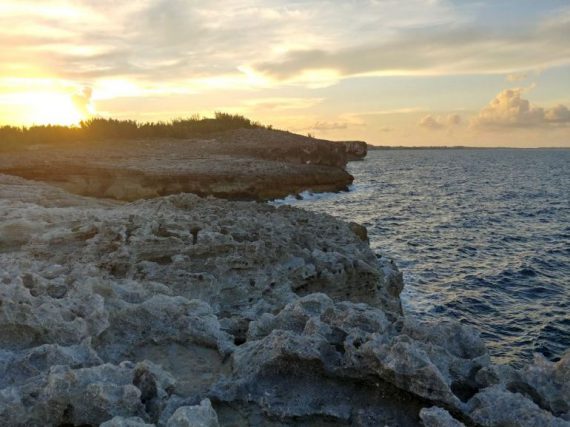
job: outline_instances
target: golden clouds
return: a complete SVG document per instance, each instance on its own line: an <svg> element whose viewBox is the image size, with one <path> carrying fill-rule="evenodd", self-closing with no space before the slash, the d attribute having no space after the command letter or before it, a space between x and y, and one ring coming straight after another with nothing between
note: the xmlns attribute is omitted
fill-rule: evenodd
<svg viewBox="0 0 570 427"><path fill-rule="evenodd" d="M421 119L418 123L420 127L432 130L447 129L460 125L462 121L461 116L457 114L452 114L441 116L437 116L435 117L430 114L428 114Z"/></svg>
<svg viewBox="0 0 570 427"><path fill-rule="evenodd" d="M566 125L570 124L570 113L567 107L563 105L558 105L551 108L544 108L532 105L529 100L523 98L522 95L526 89L517 88L515 89L507 89L501 92L471 120L471 125L476 128L519 128L542 127Z"/></svg>

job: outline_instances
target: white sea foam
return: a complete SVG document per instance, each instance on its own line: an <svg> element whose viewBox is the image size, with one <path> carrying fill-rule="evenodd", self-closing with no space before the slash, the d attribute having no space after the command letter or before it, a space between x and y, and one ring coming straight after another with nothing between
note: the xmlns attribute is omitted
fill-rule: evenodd
<svg viewBox="0 0 570 427"><path fill-rule="evenodd" d="M294 206L301 205L312 202L317 201L330 200L338 197L342 194L346 194L346 192L328 192L316 193L309 191L304 191L297 196L293 195L290 195L282 199L276 199L267 203L273 206L280 206L287 205ZM348 192L353 192L357 190L356 185L352 184L349 188Z"/></svg>

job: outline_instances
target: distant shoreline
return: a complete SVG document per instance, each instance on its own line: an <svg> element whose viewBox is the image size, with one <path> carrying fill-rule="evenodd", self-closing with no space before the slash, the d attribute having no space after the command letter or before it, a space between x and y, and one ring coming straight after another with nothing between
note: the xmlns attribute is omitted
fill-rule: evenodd
<svg viewBox="0 0 570 427"><path fill-rule="evenodd" d="M368 144L368 150L415 150L448 150L452 149L471 150L479 150L483 149L488 150L510 150L514 149L519 150L558 150L562 149L565 150L570 150L570 147L523 147L506 147L502 146L496 147L463 146L384 146L380 146Z"/></svg>

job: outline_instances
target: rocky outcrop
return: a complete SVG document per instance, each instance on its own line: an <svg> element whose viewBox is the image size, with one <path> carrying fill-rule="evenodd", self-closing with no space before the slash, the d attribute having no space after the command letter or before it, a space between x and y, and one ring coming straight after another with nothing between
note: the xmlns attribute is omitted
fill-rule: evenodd
<svg viewBox="0 0 570 427"><path fill-rule="evenodd" d="M200 405L190 406L185 406L178 408L174 414L169 419L167 423L167 427L218 427L219 425L217 415L213 408L209 399L205 399L200 402Z"/></svg>
<svg viewBox="0 0 570 427"><path fill-rule="evenodd" d="M449 412L439 407L434 406L430 408L423 408L420 412L420 417L425 427L465 427L465 425L457 420L451 416Z"/></svg>
<svg viewBox="0 0 570 427"><path fill-rule="evenodd" d="M359 228L329 217L287 207L276 208L256 203L223 201L182 194L128 204L77 197L58 188L0 175L0 407L0 418L5 426L83 425L128 426L304 425L501 426L570 426L568 406L570 353L554 364L538 357L534 364L518 371L492 364L485 346L476 330L452 321L426 322L402 315L399 297L403 278L393 263L372 253Z"/></svg>
<svg viewBox="0 0 570 427"><path fill-rule="evenodd" d="M331 142L306 137L286 132L263 129L243 129L220 134L209 140L160 140L83 142L73 145L36 145L17 151L3 153L0 159L0 173L12 175L56 185L76 194L130 201L186 192L200 195L242 200L268 200L308 191L317 192L346 191L354 178L344 170L348 157L343 147Z"/></svg>
<svg viewBox="0 0 570 427"><path fill-rule="evenodd" d="M368 144L363 141L341 141L337 143L344 145L347 156L348 161L362 160L366 157L368 150Z"/></svg>

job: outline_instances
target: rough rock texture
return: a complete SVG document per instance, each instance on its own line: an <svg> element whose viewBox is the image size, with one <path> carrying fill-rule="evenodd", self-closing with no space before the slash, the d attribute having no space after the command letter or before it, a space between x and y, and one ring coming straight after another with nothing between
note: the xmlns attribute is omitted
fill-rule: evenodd
<svg viewBox="0 0 570 427"><path fill-rule="evenodd" d="M303 192L336 191L346 190L354 178L344 170L347 160L347 154L341 145L286 132L261 129L248 130L244 129L221 134L209 140L171 140L84 142L72 145L36 145L24 150L1 154L0 172L54 184L76 194L130 201L184 192L243 200L266 200Z"/></svg>
<svg viewBox="0 0 570 427"><path fill-rule="evenodd" d="M366 157L368 150L368 143L361 141L341 141L339 143L344 145L347 156L349 161L362 160Z"/></svg>
<svg viewBox="0 0 570 427"><path fill-rule="evenodd" d="M217 385L216 396L219 400L233 401L243 396L265 409L284 417L309 416L318 408L320 415L331 416L349 422L355 415L355 410L381 411L374 416L380 421L388 406L399 425L412 425L399 401L403 399L418 405L422 398L442 403L459 410L463 407L461 389L475 379L471 378L481 367L489 365L489 357L476 332L454 323L428 324L388 316L381 310L366 305L347 302L335 303L324 294L312 294L289 304L277 315L266 314L250 324L246 343L234 351L231 375ZM352 382L364 379L388 392L378 400L376 408L369 408L371 398L365 399L357 393L339 392ZM322 403L318 405L306 396L298 400L293 397L309 387L315 391L314 399ZM305 372L311 372L311 378L307 379Z"/></svg>
<svg viewBox="0 0 570 427"><path fill-rule="evenodd" d="M465 427L465 425L452 417L449 412L444 409L435 406L430 408L423 408L420 412L420 417L425 427Z"/></svg>
<svg viewBox="0 0 570 427"><path fill-rule="evenodd" d="M112 419L101 424L100 427L151 427L155 424L150 424L143 422L145 421L138 417L128 417L128 418L117 416L112 418Z"/></svg>
<svg viewBox="0 0 570 427"><path fill-rule="evenodd" d="M201 401L200 405L179 407L172 416L167 423L167 427L218 427L219 425L217 415L213 408L209 399L205 399Z"/></svg>
<svg viewBox="0 0 570 427"><path fill-rule="evenodd" d="M475 330L454 322L426 322L402 315L399 297L403 284L401 275L393 263L372 253L360 228L331 218L288 207L276 208L262 204L202 199L189 193L127 204L79 197L50 186L0 174L0 419L5 426L83 425L128 426L302 425L419 426L569 426L570 352L556 364L537 358L534 364L519 371L491 364L486 347Z"/></svg>

